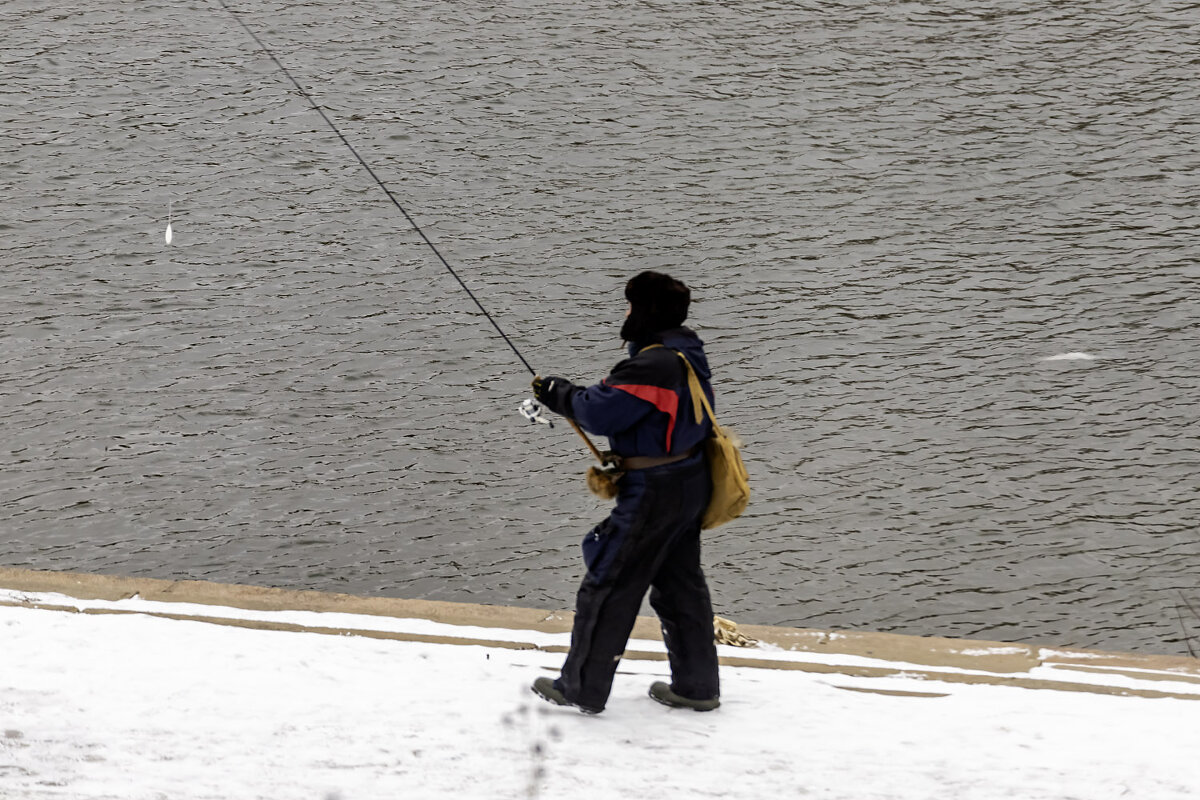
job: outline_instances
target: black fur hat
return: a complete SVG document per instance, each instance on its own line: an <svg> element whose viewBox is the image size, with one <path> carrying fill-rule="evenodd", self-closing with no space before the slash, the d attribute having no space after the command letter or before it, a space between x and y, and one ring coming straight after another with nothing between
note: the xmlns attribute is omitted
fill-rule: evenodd
<svg viewBox="0 0 1200 800"><path fill-rule="evenodd" d="M625 288L625 296L631 305L631 311L621 328L621 336L626 341L637 343L647 341L652 334L681 326L687 317L690 300L690 291L685 284L667 275L652 271L644 271L628 281Z"/></svg>

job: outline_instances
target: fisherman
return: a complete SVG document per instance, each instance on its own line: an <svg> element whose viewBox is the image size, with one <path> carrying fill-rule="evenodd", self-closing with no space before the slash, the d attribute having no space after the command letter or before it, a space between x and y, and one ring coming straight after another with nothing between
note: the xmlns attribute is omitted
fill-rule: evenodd
<svg viewBox="0 0 1200 800"><path fill-rule="evenodd" d="M648 588L651 606L660 619L671 670L671 683L655 682L650 688L651 697L666 705L704 711L719 707L718 661L714 642L712 602L700 562L701 520L712 490L702 442L711 432L711 420L704 413L696 422L683 355L689 361L711 403L710 371L700 338L684 325L690 302L690 290L682 282L659 272L645 271L628 280L624 293L629 305L621 332L630 352L602 382L583 389L560 377L534 378L534 396L548 409L571 419L588 432L608 437L621 471L615 509L585 536L582 547L586 571L578 591L570 650L558 678L540 677L533 682L532 691L553 704L575 706L587 713L601 713L609 697L615 673Z"/></svg>

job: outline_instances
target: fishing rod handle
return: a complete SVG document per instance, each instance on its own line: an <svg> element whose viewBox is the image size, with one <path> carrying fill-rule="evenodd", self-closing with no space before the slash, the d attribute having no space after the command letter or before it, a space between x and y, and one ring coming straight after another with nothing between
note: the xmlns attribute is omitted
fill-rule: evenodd
<svg viewBox="0 0 1200 800"><path fill-rule="evenodd" d="M587 445L589 449L598 461L603 465L605 461L601 453L592 441L577 423L572 418L566 418L571 426L579 435Z"/></svg>

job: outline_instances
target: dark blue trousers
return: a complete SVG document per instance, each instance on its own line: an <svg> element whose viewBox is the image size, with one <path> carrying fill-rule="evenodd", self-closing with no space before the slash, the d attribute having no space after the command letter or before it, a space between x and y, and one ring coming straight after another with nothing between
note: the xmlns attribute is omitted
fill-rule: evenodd
<svg viewBox="0 0 1200 800"><path fill-rule="evenodd" d="M621 480L616 505L609 517L589 532L582 543L587 572L578 591L571 647L556 686L569 701L589 710L602 711L609 697L613 679L648 588L651 606L659 617L668 651L674 692L692 699L711 699L719 696L718 664L713 635L713 615L710 595L700 564L701 519L711 493L711 481L703 452L683 461L659 467L627 472Z"/></svg>

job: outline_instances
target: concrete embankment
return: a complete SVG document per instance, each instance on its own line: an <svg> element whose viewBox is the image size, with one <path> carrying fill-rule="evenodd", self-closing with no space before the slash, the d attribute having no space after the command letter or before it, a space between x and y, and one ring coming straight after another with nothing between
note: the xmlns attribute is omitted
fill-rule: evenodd
<svg viewBox="0 0 1200 800"><path fill-rule="evenodd" d="M440 643L565 652L572 621L572 612L421 600L382 598L193 581L176 581L0 567L1 605L21 605L96 614L134 613L269 630L297 631ZM1118 653L987 641L746 625L738 631L757 643L747 647L721 646L721 663L730 666L793 670L869 678L899 675L951 683L975 683L1147 697L1200 698L1200 660L1176 656ZM624 658L636 660L665 660L659 629L654 618L641 617ZM433 627L392 627L369 624L372 618L429 622ZM255 612L312 612L300 621ZM1158 682L1171 685L1164 690L1154 688ZM1197 691L1178 691L1193 684Z"/></svg>

